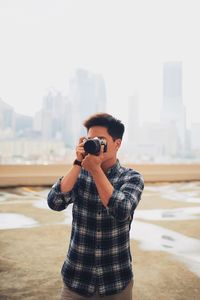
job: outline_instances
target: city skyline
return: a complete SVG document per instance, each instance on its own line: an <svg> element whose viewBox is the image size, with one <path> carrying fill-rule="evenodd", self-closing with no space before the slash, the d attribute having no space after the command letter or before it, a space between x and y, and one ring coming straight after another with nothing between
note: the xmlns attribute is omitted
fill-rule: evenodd
<svg viewBox="0 0 200 300"><path fill-rule="evenodd" d="M2 43L0 51L0 97L9 104L15 107L16 112L32 116L42 107L42 99L51 87L68 94L70 77L77 68L84 68L96 74L101 74L105 80L107 95L107 111L124 120L128 120L128 103L130 97L138 96L142 121L158 121L162 102L162 72L163 64L167 61L181 61L183 65L183 102L187 109L187 125L200 120L198 115L200 99L199 81L200 75L200 61L199 56L200 46L197 39L200 22L198 14L198 1L146 1L84 1L84 5L81 1L25 1L21 0L17 3L13 1L0 1L0 32Z"/></svg>
<svg viewBox="0 0 200 300"><path fill-rule="evenodd" d="M32 117L17 114L12 106L8 105L0 99L0 134L1 138L0 157L0 161L5 162L14 162L43 163L70 161L80 136L87 136L87 132L83 125L83 121L90 115L102 111L106 111L107 96L103 77L83 69L78 69L70 81L70 88L67 96L58 91L52 89L44 96L42 104L42 108ZM183 103L182 90L182 62L168 62L163 67L163 94L162 109L160 115L160 122L152 122L140 123L141 116L138 95L129 98L128 113L128 122L124 124L126 129L123 139L123 146L120 150L120 159L126 162L133 162L140 161L149 162L198 161L200 157L200 144L198 143L200 131L200 122L193 124L190 130L186 128L186 110Z"/></svg>

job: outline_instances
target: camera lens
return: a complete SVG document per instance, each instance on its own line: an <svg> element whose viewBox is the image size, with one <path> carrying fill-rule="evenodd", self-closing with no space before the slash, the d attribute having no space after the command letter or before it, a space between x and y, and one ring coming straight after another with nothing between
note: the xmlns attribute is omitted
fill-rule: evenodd
<svg viewBox="0 0 200 300"><path fill-rule="evenodd" d="M90 139L92 140L87 140L84 144L84 150L88 153L92 154L96 154L100 152L101 148L100 141L96 139Z"/></svg>

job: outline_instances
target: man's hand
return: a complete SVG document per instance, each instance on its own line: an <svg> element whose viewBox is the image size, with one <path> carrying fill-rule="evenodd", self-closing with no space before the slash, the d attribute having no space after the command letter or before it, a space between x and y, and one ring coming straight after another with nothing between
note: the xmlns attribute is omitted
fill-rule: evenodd
<svg viewBox="0 0 200 300"><path fill-rule="evenodd" d="M102 161L103 163L104 153L104 147L102 144L101 149L99 155L97 155L87 154L83 160L82 161L82 167L86 170L91 173L91 175L95 172L97 172L101 167Z"/></svg>
<svg viewBox="0 0 200 300"><path fill-rule="evenodd" d="M83 146L84 144L85 137L82 137L79 139L79 143L77 147L76 148L76 156L77 160L82 161L86 155L85 151Z"/></svg>
<svg viewBox="0 0 200 300"><path fill-rule="evenodd" d="M89 154L83 159L82 163L82 167L88 171L91 175L93 178L98 191L99 196L104 206L107 207L109 200L113 194L114 188L106 176L102 168L101 167L104 157L104 146L102 145L100 154L98 156Z"/></svg>

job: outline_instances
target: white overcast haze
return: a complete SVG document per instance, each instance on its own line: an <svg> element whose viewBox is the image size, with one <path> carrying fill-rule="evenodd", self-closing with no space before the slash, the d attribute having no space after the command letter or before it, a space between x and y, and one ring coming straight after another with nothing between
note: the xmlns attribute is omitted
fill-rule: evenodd
<svg viewBox="0 0 200 300"><path fill-rule="evenodd" d="M200 32L200 0L139 0L133 1L93 0L0 0L0 98L15 108L18 113L32 115L41 108L42 99L51 87L59 90L67 94L69 80L76 68L83 68L103 76L106 84L108 103L108 111L121 118L126 118L128 110L128 100L130 96L137 95L140 105L142 121L158 121L162 99L162 73L163 63L169 61L183 61L183 101L187 109L187 116L188 124L199 121L200 101L200 44L199 40Z"/></svg>

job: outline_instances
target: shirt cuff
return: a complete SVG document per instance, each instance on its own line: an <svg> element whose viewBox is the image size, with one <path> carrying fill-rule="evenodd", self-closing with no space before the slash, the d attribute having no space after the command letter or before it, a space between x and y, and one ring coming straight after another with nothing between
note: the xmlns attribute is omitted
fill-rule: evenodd
<svg viewBox="0 0 200 300"><path fill-rule="evenodd" d="M61 181L63 177L64 176L60 177L58 181L54 184L52 188L54 188L55 192L62 195L63 196L66 203L68 204L70 202L72 195L72 191L66 192L62 192L61 189Z"/></svg>

